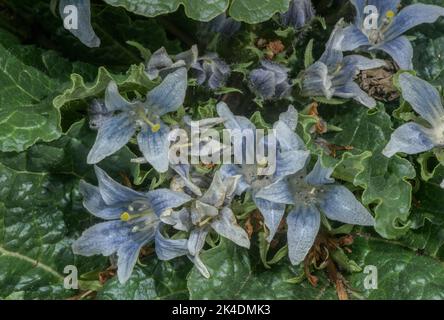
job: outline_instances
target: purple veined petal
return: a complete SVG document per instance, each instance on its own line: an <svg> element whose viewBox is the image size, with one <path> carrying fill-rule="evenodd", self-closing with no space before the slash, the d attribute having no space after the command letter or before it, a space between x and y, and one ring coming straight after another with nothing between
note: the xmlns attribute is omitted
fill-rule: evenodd
<svg viewBox="0 0 444 320"><path fill-rule="evenodd" d="M284 179L280 179L275 182L259 190L254 197L266 200L271 202L285 204L294 204L294 198L287 181Z"/></svg>
<svg viewBox="0 0 444 320"><path fill-rule="evenodd" d="M223 60L219 58L214 58L210 66L211 68L211 73L208 80L208 86L213 90L224 86L231 73L231 69L230 68Z"/></svg>
<svg viewBox="0 0 444 320"><path fill-rule="evenodd" d="M130 230L125 222L118 220L113 220L96 224L84 231L80 237L73 243L72 248L74 254L86 256L98 255L99 254L106 256L110 255L117 251L120 245L126 241L130 233Z"/></svg>
<svg viewBox="0 0 444 320"><path fill-rule="evenodd" d="M174 57L175 61L180 61L180 60L184 61L185 65L185 66L188 70L192 65L196 63L198 58L198 49L197 45L192 45L190 49L186 51L182 52L178 54Z"/></svg>
<svg viewBox="0 0 444 320"><path fill-rule="evenodd" d="M143 126L141 130L137 136L137 140L140 150L145 158L153 167L157 171L162 173L167 171L169 167L169 150L170 142L168 138L169 132L169 128L161 121L159 131L153 132L149 126Z"/></svg>
<svg viewBox="0 0 444 320"><path fill-rule="evenodd" d="M316 186L320 186L322 185L334 183L335 181L331 176L334 170L333 166L328 168L323 166L322 165L320 158L319 157L314 167L310 173L305 177L305 181L309 184Z"/></svg>
<svg viewBox="0 0 444 320"><path fill-rule="evenodd" d="M288 150L290 151L280 152L277 153L275 178L281 178L298 172L305 167L307 162L310 157L310 152L305 150Z"/></svg>
<svg viewBox="0 0 444 320"><path fill-rule="evenodd" d="M186 239L169 239L163 236L161 229L161 225L157 229L155 237L155 246L156 254L159 260L167 261L188 254L188 248Z"/></svg>
<svg viewBox="0 0 444 320"><path fill-rule="evenodd" d="M350 1L355 8L356 13L355 24L360 27L361 26L364 19L364 8L367 4L366 1L368 0L350 0Z"/></svg>
<svg viewBox="0 0 444 320"><path fill-rule="evenodd" d="M315 11L311 2L311 0L292 0L289 7L288 11L280 15L280 19L282 24L286 26L291 26L296 29L303 27L305 25L312 20L315 15Z"/></svg>
<svg viewBox="0 0 444 320"><path fill-rule="evenodd" d="M335 96L348 99L348 98L352 98L361 104L367 107L368 108L372 108L376 107L376 101L360 88L359 85L354 82L349 82L344 85L335 89L335 93L334 94Z"/></svg>
<svg viewBox="0 0 444 320"><path fill-rule="evenodd" d="M87 159L87 164L95 164L118 151L127 143L134 134L136 130L136 123L127 112L122 112L105 120L102 125L98 130L98 133L94 144L89 152Z"/></svg>
<svg viewBox="0 0 444 320"><path fill-rule="evenodd" d="M383 44L370 48L373 49L377 49L382 50L392 57L393 59L398 65L401 69L405 70L409 70L413 69L412 61L413 55L413 48L410 42L406 36L402 36L392 40L384 42Z"/></svg>
<svg viewBox="0 0 444 320"><path fill-rule="evenodd" d="M283 217L285 210L286 204L275 203L270 201L255 197L252 197L258 209L261 213L264 219L264 222L269 231L269 235L267 237L267 241L270 242L274 237Z"/></svg>
<svg viewBox="0 0 444 320"><path fill-rule="evenodd" d="M117 85L115 81L110 81L106 89L105 94L105 105L107 110L110 111L124 111L129 109L130 107L135 105L135 103L132 103L124 99L119 93Z"/></svg>
<svg viewBox="0 0 444 320"><path fill-rule="evenodd" d="M319 230L320 224L320 213L316 208L312 206L298 205L289 213L286 220L288 228L287 235L288 247L288 251L290 262L294 265L301 263L311 248L315 240Z"/></svg>
<svg viewBox="0 0 444 320"><path fill-rule="evenodd" d="M444 8L439 6L418 3L410 5L402 9L394 18L384 35L387 41L395 39L403 34L407 31L416 26L425 23L434 23L439 17L444 16Z"/></svg>
<svg viewBox="0 0 444 320"><path fill-rule="evenodd" d="M147 74L149 79L152 80L156 79L159 75L159 70L160 70L171 67L173 63L172 59L171 59L166 50L163 46L161 48L154 52L151 56L147 64L146 69Z"/></svg>
<svg viewBox="0 0 444 320"><path fill-rule="evenodd" d="M378 68L385 66L386 66L386 62L382 60L378 59L372 59L359 55L349 55L345 57L344 56L343 63L345 65L349 65L353 66L356 70L366 70Z"/></svg>
<svg viewBox="0 0 444 320"><path fill-rule="evenodd" d="M146 104L148 109L155 114L160 116L170 112L176 111L184 102L187 86L187 72L185 68L180 68L175 71L167 75L161 83L147 94Z"/></svg>
<svg viewBox="0 0 444 320"><path fill-rule="evenodd" d="M359 28L354 25L350 25L350 26L344 28L342 32L343 34L343 40L341 43L341 50L344 51L352 51L358 48L363 47L369 46L371 45L367 37Z"/></svg>
<svg viewBox="0 0 444 320"><path fill-rule="evenodd" d="M175 208L184 204L192 199L190 196L182 192L178 192L163 188L164 189L159 189L147 192L146 197L149 201L156 215L159 216L166 210L171 208Z"/></svg>
<svg viewBox="0 0 444 320"><path fill-rule="evenodd" d="M127 204L137 199L145 198L144 194L131 189L118 183L114 180L103 170L97 166L94 166L95 173L97 177L98 183L98 187L103 200L108 205L120 205L123 203Z"/></svg>
<svg viewBox="0 0 444 320"><path fill-rule="evenodd" d="M281 121L285 123L292 131L295 131L297 126L298 120L298 112L294 107L293 105L289 105L288 109L287 111L280 114L279 117L279 121Z"/></svg>
<svg viewBox="0 0 444 320"><path fill-rule="evenodd" d="M260 63L263 68L264 69L273 72L275 76L275 80L276 84L279 84L287 81L288 79L288 73L290 69L280 64L267 60L261 60Z"/></svg>
<svg viewBox="0 0 444 320"><path fill-rule="evenodd" d="M240 116L235 116L228 107L226 103L222 102L219 102L216 106L217 112L219 116L220 117L224 119L224 124L225 128L232 130L236 129L243 130L247 129L254 130L256 129L252 122L248 119L246 117Z"/></svg>
<svg viewBox="0 0 444 320"><path fill-rule="evenodd" d="M225 200L226 194L227 188L226 190L226 185L224 181L220 172L216 171L211 184L207 190L204 194L199 200L204 203L213 206L217 208L222 206Z"/></svg>
<svg viewBox="0 0 444 320"><path fill-rule="evenodd" d="M118 219L122 213L127 209L124 204L111 206L106 204L101 195L99 188L81 180L79 188L81 193L83 197L83 206L91 213L95 216L107 220Z"/></svg>
<svg viewBox="0 0 444 320"><path fill-rule="evenodd" d="M220 167L219 171L223 179L224 180L229 177L240 175L240 176L237 182L237 185L235 193L236 195L240 195L244 193L247 190L251 188L251 186L246 180L242 172L241 168L235 165L231 164L225 164Z"/></svg>
<svg viewBox="0 0 444 320"><path fill-rule="evenodd" d="M279 84L276 85L275 90L275 94L274 98L277 99L283 99L287 98L291 95L291 91L293 86L287 81L288 82L283 82Z"/></svg>
<svg viewBox="0 0 444 320"><path fill-rule="evenodd" d="M331 34L329 39L326 45L326 48L321 57L319 61L323 63L327 66L330 73L335 72L338 67L341 63L343 59L343 54L341 49L342 47L342 43L345 39L344 38L344 30L340 23L338 23Z"/></svg>
<svg viewBox="0 0 444 320"><path fill-rule="evenodd" d="M120 283L122 284L126 282L130 277L139 255L140 249L146 244L154 239L155 233L157 228L154 227L148 231L146 230L143 232L133 233L130 238L127 238L124 244L120 246L117 252L118 259L117 264L117 275Z"/></svg>
<svg viewBox="0 0 444 320"><path fill-rule="evenodd" d="M249 77L249 85L251 90L257 95L265 99L272 98L275 94L276 81L275 77L275 73L269 70L259 69L255 69L250 72Z"/></svg>
<svg viewBox="0 0 444 320"><path fill-rule="evenodd" d="M315 97L318 96L324 96L328 99L331 99L334 91L332 87L332 82L329 73L328 68L323 62L318 61L313 64L306 70L303 78L302 87L302 91L305 96Z"/></svg>
<svg viewBox="0 0 444 320"><path fill-rule="evenodd" d="M434 127L440 127L444 118L444 109L440 95L437 89L427 82L409 73L402 73L399 77L399 82L401 89L403 98L412 106L412 108Z"/></svg>
<svg viewBox="0 0 444 320"><path fill-rule="evenodd" d="M203 67L201 62L199 61L197 62L191 66L191 71L194 78L196 78L197 84L200 85L204 84L206 80L207 76L206 72Z"/></svg>
<svg viewBox="0 0 444 320"><path fill-rule="evenodd" d="M389 142L382 152L385 156L390 158L397 153L400 152L408 154L417 154L426 151L431 150L435 145L433 131L415 123L411 122L401 126L395 130L392 134Z"/></svg>
<svg viewBox="0 0 444 320"><path fill-rule="evenodd" d="M211 227L220 235L232 241L239 246L246 248L250 248L250 241L247 232L243 228L238 225L234 214L229 207L224 207L220 212L219 216L211 221Z"/></svg>
<svg viewBox="0 0 444 320"><path fill-rule="evenodd" d="M305 149L305 145L301 138L289 127L288 127L286 123L282 121L277 121L274 125L274 129L276 133L276 138L279 143L280 151L289 151L297 149Z"/></svg>
<svg viewBox="0 0 444 320"><path fill-rule="evenodd" d="M175 210L168 210L164 212L160 215L160 220L164 223L170 225L175 229L180 231L184 231L187 232L191 230L192 224L189 211L187 208L183 208L177 211Z"/></svg>
<svg viewBox="0 0 444 320"><path fill-rule="evenodd" d="M59 0L59 12L63 20L68 19L67 22L71 22L69 16L72 12L69 6L75 6L77 9L77 16L78 20L69 31L76 37L85 45L91 48L100 46L100 40L95 33L92 27L91 23L91 19L90 0Z"/></svg>
<svg viewBox="0 0 444 320"><path fill-rule="evenodd" d="M209 231L210 230L206 227L202 227L200 228L196 228L191 231L189 237L187 245L188 245L188 249L189 253L193 256L195 256L199 255L200 251L201 251L205 244L206 237Z"/></svg>
<svg viewBox="0 0 444 320"><path fill-rule="evenodd" d="M342 185L332 185L330 186L325 186L318 202L319 206L322 211L329 219L349 224L367 226L372 226L375 224L375 220L367 209L357 200L352 192Z"/></svg>

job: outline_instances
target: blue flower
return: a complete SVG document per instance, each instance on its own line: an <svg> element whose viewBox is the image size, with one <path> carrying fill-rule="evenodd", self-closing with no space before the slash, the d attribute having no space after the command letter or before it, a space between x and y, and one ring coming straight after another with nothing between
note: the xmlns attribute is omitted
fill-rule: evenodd
<svg viewBox="0 0 444 320"><path fill-rule="evenodd" d="M100 40L95 33L91 25L91 21L90 0L59 0L59 11L60 15L63 20L67 19L67 22L73 23L72 28L67 29L84 44L89 47L100 47ZM71 11L69 6L74 6L77 10L77 21L72 21L69 16L75 12Z"/></svg>
<svg viewBox="0 0 444 320"><path fill-rule="evenodd" d="M191 67L193 74L196 78L199 85L206 83L209 88L214 90L224 86L231 73L231 69L222 59L218 57L217 53L209 53L205 55L197 59L197 60Z"/></svg>
<svg viewBox="0 0 444 320"><path fill-rule="evenodd" d="M154 240L156 244L156 252L161 257L172 256L177 248L161 235L159 216L166 210L180 206L189 201L190 197L182 193L174 192L167 189L159 189L145 193L135 191L119 184L108 176L105 172L98 167L94 167L98 181L98 188L82 180L80 184L80 191L83 196L83 205L92 214L107 221L95 225L83 232L80 238L75 241L72 246L73 252L80 255L89 256L100 254L107 256L117 254L118 279L122 283L127 281L137 260L140 249L145 245Z"/></svg>
<svg viewBox="0 0 444 320"><path fill-rule="evenodd" d="M249 87L255 94L265 100L272 99L282 99L287 97L290 95L292 86L288 78L289 69L280 64L265 60L261 60L260 63L261 67L251 71L249 75Z"/></svg>
<svg viewBox="0 0 444 320"><path fill-rule="evenodd" d="M291 105L286 112L282 113L279 119L274 125L278 145L268 145L276 149L276 164L275 171L266 175L259 173L264 165L256 161L256 164L225 164L221 166L220 171L224 177L241 176L235 194L239 195L246 191L250 191L254 201L258 209L263 215L265 224L269 230L268 241L272 240L276 232L285 210L285 204L271 200L263 199L256 196L261 190L288 175L294 174L303 168L309 156L309 151L306 150L303 142L295 132L298 119L297 111ZM233 130L256 130L255 126L245 117L238 116L234 116L225 103L222 102L217 105L217 109L219 116L225 119L225 128ZM265 143L265 141L259 141L256 143Z"/></svg>
<svg viewBox="0 0 444 320"><path fill-rule="evenodd" d="M164 78L169 74L181 68L189 69L197 61L198 55L198 49L196 45L194 45L188 50L171 57L167 52L165 48L162 47L153 53L150 58L147 62L146 67L146 73L149 79L152 80L156 79L157 77Z"/></svg>
<svg viewBox="0 0 444 320"><path fill-rule="evenodd" d="M312 20L315 15L315 12L311 0L292 0L290 3L289 9L287 12L280 15L281 23L286 26L291 26L296 29L300 28L304 26Z"/></svg>
<svg viewBox="0 0 444 320"><path fill-rule="evenodd" d="M89 125L91 129L96 130L108 119L112 116L112 112L108 111L103 100L94 99L88 107Z"/></svg>
<svg viewBox="0 0 444 320"><path fill-rule="evenodd" d="M130 102L126 100L119 94L117 86L115 82L110 82L105 93L105 107L108 112L113 112L112 116L103 121L99 128L95 143L89 153L87 159L88 164L94 164L117 151L125 145L136 132L137 128L141 128L137 136L137 141L140 149L147 161L159 172L165 172L168 168L168 156L169 144L168 135L170 131L169 127L163 123L160 117L167 113L175 111L182 105L185 97L187 85L187 73L185 68L181 68L165 77L162 83L148 93L144 102L136 101Z"/></svg>
<svg viewBox="0 0 444 320"><path fill-rule="evenodd" d="M199 255L204 246L206 237L211 230L241 246L247 248L251 247L248 235L244 229L238 225L236 218L230 207L231 202L236 192L239 176L234 176L223 179L222 174L218 170L214 175L212 182L204 194L199 196L195 195L190 207L177 211L170 210L163 213L160 218L165 223L171 225L178 230L190 232L187 242L188 258L193 261L197 268L207 279L210 275L206 267L200 259Z"/></svg>
<svg viewBox="0 0 444 320"><path fill-rule="evenodd" d="M237 21L230 17L227 17L225 12L216 17L206 24L206 28L209 30L207 31L219 33L224 36L228 38L232 36L239 30L241 26L241 22Z"/></svg>
<svg viewBox="0 0 444 320"><path fill-rule="evenodd" d="M390 55L400 68L410 70L412 66L413 49L411 44L407 37L403 35L408 30L418 25L425 23L434 23L439 17L444 15L444 8L436 5L414 4L408 6L398 12L398 8L400 4L400 0L351 0L356 10L356 18L354 24L345 29L344 40L340 46L343 51L355 50L357 48L370 51L377 50L383 51ZM369 5L375 6L377 10L378 18L375 24L375 29L370 26L371 17L365 17L365 7Z"/></svg>
<svg viewBox="0 0 444 320"><path fill-rule="evenodd" d="M330 219L349 224L368 226L374 226L374 219L368 211L355 197L346 187L335 183L331 176L333 169L323 167L318 159L313 170L307 175L305 169L293 175L286 177L263 189L255 195L258 198L283 204L291 204L293 207L288 214L286 218L287 226L287 238L289 253L289 257L292 264L298 264L302 262L312 246L318 233L321 221L321 212Z"/></svg>
<svg viewBox="0 0 444 320"><path fill-rule="evenodd" d="M323 96L330 100L334 96L347 99L351 98L368 107L372 108L376 106L376 102L373 98L369 96L353 81L361 70L366 70L380 67L386 65L382 60L372 59L357 55L351 55L344 57L340 48L340 44L345 40L340 21L332 33L326 47L326 49L320 59L306 69L304 75L302 85L302 91L304 95L310 97Z"/></svg>
<svg viewBox="0 0 444 320"><path fill-rule="evenodd" d="M408 73L402 73L399 77L399 83L403 97L412 107L426 122L427 126L412 122L404 124L395 130L392 134L389 142L383 151L384 156L390 157L399 152L410 154L415 154L430 150L435 147L444 147L444 110L441 98L437 90L431 85L425 81Z"/></svg>

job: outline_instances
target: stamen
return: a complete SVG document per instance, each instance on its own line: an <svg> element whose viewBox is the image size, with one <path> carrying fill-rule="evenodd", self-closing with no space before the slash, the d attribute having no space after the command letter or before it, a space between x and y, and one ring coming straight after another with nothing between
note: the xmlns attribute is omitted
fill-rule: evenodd
<svg viewBox="0 0 444 320"><path fill-rule="evenodd" d="M388 10L390 11L387 11L386 16L389 20L390 19L394 18L395 14L392 10Z"/></svg>
<svg viewBox="0 0 444 320"><path fill-rule="evenodd" d="M207 217L206 219L200 222L199 222L198 226L201 227L211 220L213 218L211 217Z"/></svg>
<svg viewBox="0 0 444 320"><path fill-rule="evenodd" d="M146 115L143 110L139 110L138 113L139 117L147 124L150 126L152 132L155 133L159 131L160 129L160 123L153 123Z"/></svg>
<svg viewBox="0 0 444 320"><path fill-rule="evenodd" d="M129 221L131 218L130 214L127 212L123 212L120 217L121 220L125 222Z"/></svg>

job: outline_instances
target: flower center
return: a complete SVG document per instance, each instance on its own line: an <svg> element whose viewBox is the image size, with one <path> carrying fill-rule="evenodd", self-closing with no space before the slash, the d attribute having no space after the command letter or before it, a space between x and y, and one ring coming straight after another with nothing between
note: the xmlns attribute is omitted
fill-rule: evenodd
<svg viewBox="0 0 444 320"><path fill-rule="evenodd" d="M142 108L138 108L137 111L137 115L139 118L140 119L150 127L152 132L155 133L159 131L161 126L157 119L155 120L151 120L145 112L146 111Z"/></svg>
<svg viewBox="0 0 444 320"><path fill-rule="evenodd" d="M126 222L128 222L133 220L137 218L154 216L154 212L151 207L150 204L145 201L141 200L137 200L133 202L128 206L128 210L123 212L120 216L120 220Z"/></svg>
<svg viewBox="0 0 444 320"><path fill-rule="evenodd" d="M289 180L290 189L294 197L295 203L299 203L303 202L305 204L314 204L316 201L319 193L323 192L322 188L317 187L308 184L305 180L305 175L299 175L292 176Z"/></svg>

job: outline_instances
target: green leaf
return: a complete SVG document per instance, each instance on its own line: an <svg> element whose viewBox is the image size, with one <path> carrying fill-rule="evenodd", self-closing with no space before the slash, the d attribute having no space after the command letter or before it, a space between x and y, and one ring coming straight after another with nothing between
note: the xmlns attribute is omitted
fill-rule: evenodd
<svg viewBox="0 0 444 320"><path fill-rule="evenodd" d="M72 255L71 244L83 230L95 223L95 219L83 209L78 189L79 178L90 180L95 179L92 166L86 166L86 155L94 140L95 135L83 121L75 124L60 140L49 143L39 143L20 153L0 153L0 222L0 298L19 296L25 299L42 298L65 298L76 294L76 290L63 288L64 275L63 271L66 265L78 266L79 275L104 268L107 259L101 256L88 258ZM137 168L133 166L132 172L128 172L128 159L134 155L124 147L118 154L105 160L101 167L106 168L111 175L120 181L122 174L136 174ZM84 280L79 284L90 288L89 281Z"/></svg>
<svg viewBox="0 0 444 320"><path fill-rule="evenodd" d="M160 2L152 0L104 0L109 4L115 6L122 6L127 10L142 15L152 17L176 11L180 5L183 5L186 15L191 18L200 21L209 21L227 10L229 5L229 0L210 0L206 1L196 0L164 0ZM289 0L234 0L229 9L229 14L236 20L252 24L262 22L268 20L277 12L285 12L289 6Z"/></svg>
<svg viewBox="0 0 444 320"><path fill-rule="evenodd" d="M409 227L408 219L411 202L412 187L406 180L415 178L415 171L410 162L398 156L388 159L381 152L389 140L392 131L390 116L382 109L368 110L364 108L354 107L345 109L334 118L333 123L344 130L335 134L329 142L339 146L350 146L354 149L349 152L345 152L342 158L336 164L335 177L349 181L355 185L363 188L362 201L365 205L375 205L374 209L376 221L375 229L381 236L391 239L398 238L407 232ZM338 161L328 157L323 157L324 162Z"/></svg>
<svg viewBox="0 0 444 320"><path fill-rule="evenodd" d="M124 284L120 284L116 277L106 282L102 289L98 292L97 299L132 300L153 300L176 299L188 299L188 291L186 285L186 276L189 271L191 266L189 261L185 258L175 260L171 262L160 261L153 257L144 261L144 266L136 266L129 280Z"/></svg>
<svg viewBox="0 0 444 320"><path fill-rule="evenodd" d="M357 237L353 245L353 251L350 257L360 265L364 270L366 266L375 266L377 269L377 289L364 289L365 278L371 274L361 273L356 273L347 278L356 292L356 296L371 299L444 299L444 267L443 263L430 257L420 255L395 243L381 239Z"/></svg>
<svg viewBox="0 0 444 320"><path fill-rule="evenodd" d="M233 299L237 300L252 299L335 299L336 295L335 290L330 287L328 281L322 275L317 288L312 287L306 280L297 285L289 283L288 281L300 275L300 270L289 265L288 261L281 265L274 265L270 271L253 271L248 254L248 250L237 246L229 241L222 239L218 246L204 252L201 256L202 260L209 270L211 277L206 280L194 267L188 277L188 288L190 292L190 299Z"/></svg>

